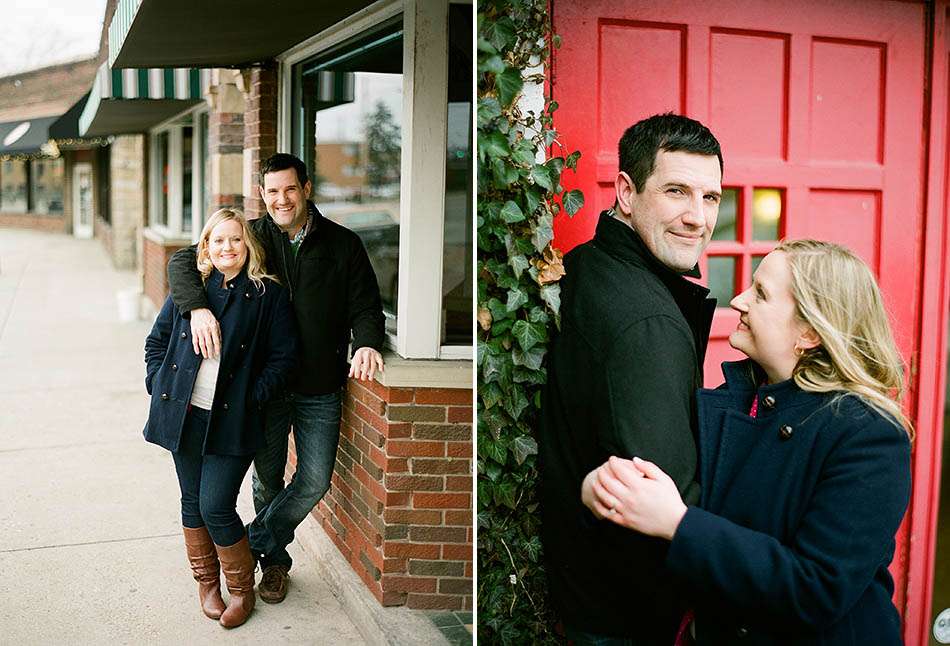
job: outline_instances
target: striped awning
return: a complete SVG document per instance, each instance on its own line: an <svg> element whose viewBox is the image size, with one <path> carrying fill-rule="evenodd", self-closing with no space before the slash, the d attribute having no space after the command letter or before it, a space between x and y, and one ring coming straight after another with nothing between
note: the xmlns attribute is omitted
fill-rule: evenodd
<svg viewBox="0 0 950 646"><path fill-rule="evenodd" d="M105 62L99 69L88 100L79 118L79 133L85 137L140 133L170 118L203 100L203 89L207 87L211 70L158 68L154 69L113 69Z"/></svg>

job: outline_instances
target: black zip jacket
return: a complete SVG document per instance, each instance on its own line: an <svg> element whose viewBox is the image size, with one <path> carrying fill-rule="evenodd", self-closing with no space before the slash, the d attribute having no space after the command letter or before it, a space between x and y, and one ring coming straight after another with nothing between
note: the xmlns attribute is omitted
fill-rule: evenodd
<svg viewBox="0 0 950 646"><path fill-rule="evenodd" d="M292 391L307 395L326 394L338 390L345 383L347 372L347 348L352 337L353 348L368 347L381 351L384 340L384 319L377 280L362 242L354 232L323 217L313 203L308 202L312 225L294 257L289 238L268 215L249 221L250 228L264 247L268 272L276 275L289 293L298 326L300 349L298 374L290 386ZM196 247L192 245L175 253L168 263L168 278L171 298L185 316L193 310L209 307L196 262Z"/></svg>
<svg viewBox="0 0 950 646"><path fill-rule="evenodd" d="M661 264L628 225L606 214L601 214L594 239L577 247L565 256L566 275L562 281L561 331L553 342L547 364L548 380L542 405L539 450L542 537L551 596L564 622L576 629L600 634L633 637L636 644L671 644L679 620L676 595L663 565L668 543L595 519L580 500L582 478L612 455L628 458L636 456L656 463L674 480L688 505L698 501L695 392L702 384L702 366L715 304L707 290Z"/></svg>

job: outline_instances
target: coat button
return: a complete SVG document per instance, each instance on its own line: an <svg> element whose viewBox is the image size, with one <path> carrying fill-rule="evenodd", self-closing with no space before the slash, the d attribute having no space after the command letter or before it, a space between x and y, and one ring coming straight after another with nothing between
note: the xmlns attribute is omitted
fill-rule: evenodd
<svg viewBox="0 0 950 646"><path fill-rule="evenodd" d="M242 343L240 346L241 351L246 349L246 345Z"/></svg>
<svg viewBox="0 0 950 646"><path fill-rule="evenodd" d="M793 433L793 428L788 425L781 425L779 433L781 440L787 440L791 438Z"/></svg>
<svg viewBox="0 0 950 646"><path fill-rule="evenodd" d="M187 333L183 331L180 336L183 339L187 338Z"/></svg>
<svg viewBox="0 0 950 646"><path fill-rule="evenodd" d="M169 395L166 393L162 393L161 398L164 402L165 401L169 400Z"/></svg>
<svg viewBox="0 0 950 646"><path fill-rule="evenodd" d="M222 407L223 407L224 410L228 410L229 408L229 407L228 403L224 403Z"/></svg>
<svg viewBox="0 0 950 646"><path fill-rule="evenodd" d="M766 395L763 400L763 405L771 410L775 407L776 403L774 396L770 395Z"/></svg>
<svg viewBox="0 0 950 646"><path fill-rule="evenodd" d="M250 299L250 297L251 297L249 292L245 292L244 296L246 297L244 298Z"/></svg>
<svg viewBox="0 0 950 646"><path fill-rule="evenodd" d="M171 367L171 368L173 371L177 371L178 369L178 368L177 364L173 364Z"/></svg>
<svg viewBox="0 0 950 646"><path fill-rule="evenodd" d="M747 636L749 632L747 628L743 627L739 627L736 632L737 637L742 638L746 637Z"/></svg>

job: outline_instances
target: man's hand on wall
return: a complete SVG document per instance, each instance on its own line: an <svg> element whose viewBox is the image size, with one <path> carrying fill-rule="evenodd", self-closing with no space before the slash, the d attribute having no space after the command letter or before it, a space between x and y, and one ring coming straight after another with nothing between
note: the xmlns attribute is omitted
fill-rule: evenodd
<svg viewBox="0 0 950 646"><path fill-rule="evenodd" d="M381 354L375 349L368 347L361 347L354 352L349 373L349 378L356 378L360 380L373 380L377 370L381 372L384 370L384 363Z"/></svg>

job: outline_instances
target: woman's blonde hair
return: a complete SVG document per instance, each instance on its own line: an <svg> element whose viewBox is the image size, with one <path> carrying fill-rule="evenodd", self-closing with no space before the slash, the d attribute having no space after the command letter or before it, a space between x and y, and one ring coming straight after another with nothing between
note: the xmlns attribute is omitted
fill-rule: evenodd
<svg viewBox="0 0 950 646"><path fill-rule="evenodd" d="M268 279L278 282L276 277L267 273L264 268L265 255L262 247L250 230L246 219L241 211L235 209L223 208L215 212L209 217L202 230L197 245L197 267L202 277L206 283L214 268L208 250L209 241L212 230L220 223L231 220L237 221L241 225L244 241L247 248L247 255L246 264L248 277L260 290L264 290L263 279Z"/></svg>
<svg viewBox="0 0 950 646"><path fill-rule="evenodd" d="M876 280L868 266L850 250L838 244L813 240L782 241L775 249L785 254L792 274L792 294L797 304L797 316L815 330L821 342L819 346L803 351L793 371L793 379L802 390L814 392L844 391L858 396L876 410L893 419L912 437L913 431L910 421L902 412L901 405L905 392L903 362L896 346Z"/></svg>

